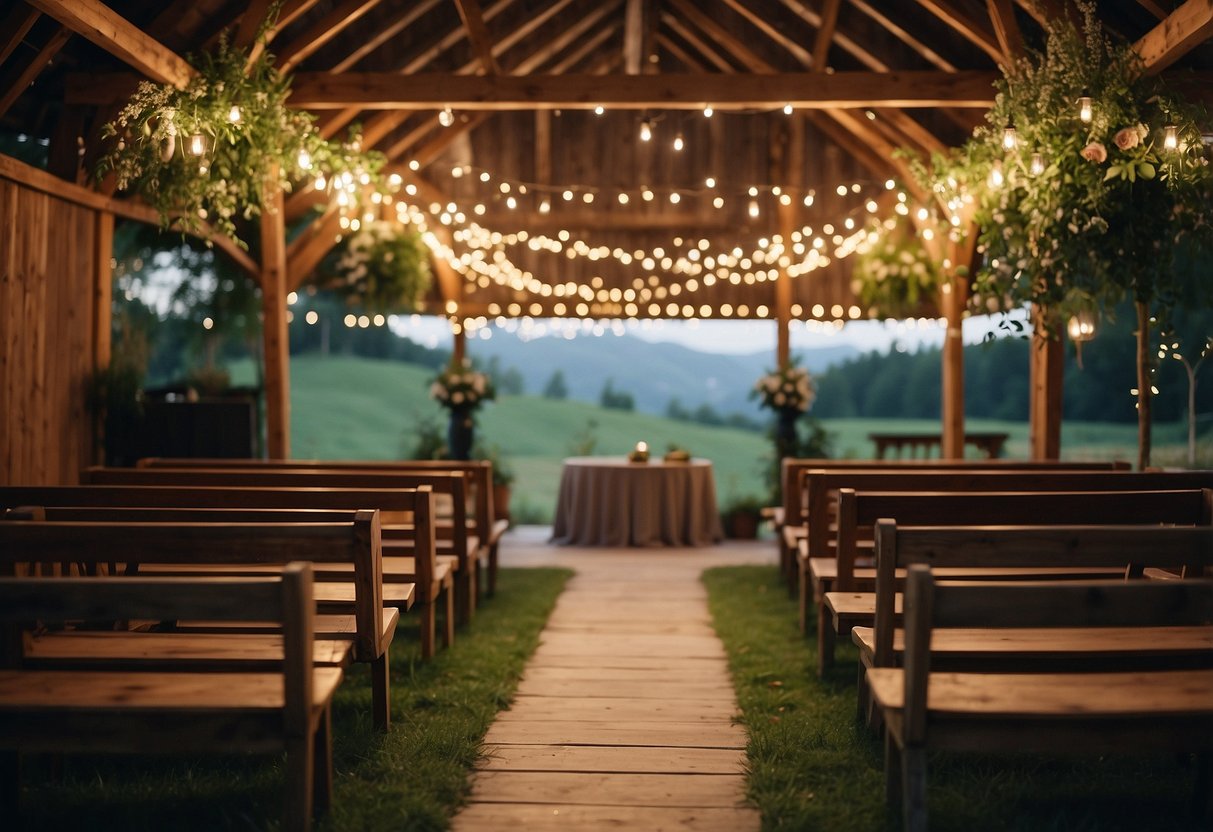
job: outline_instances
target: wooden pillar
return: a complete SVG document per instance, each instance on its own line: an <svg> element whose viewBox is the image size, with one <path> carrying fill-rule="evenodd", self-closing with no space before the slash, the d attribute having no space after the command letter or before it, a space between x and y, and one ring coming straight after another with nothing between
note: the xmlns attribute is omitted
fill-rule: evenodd
<svg viewBox="0 0 1213 832"><path fill-rule="evenodd" d="M964 314L968 301L969 272L975 249L978 229L970 223L964 223L968 230L960 242L950 242L947 248L948 256L945 262L946 279L942 289L941 306L946 322L945 337L942 352L941 459L963 459L965 447L964 383L964 363L962 329Z"/></svg>
<svg viewBox="0 0 1213 832"><path fill-rule="evenodd" d="M1064 347L1059 334L1055 333L1050 337L1042 309L1034 308L1032 315L1033 329L1030 352L1030 411L1029 416L1031 459L1051 460L1060 459L1060 446L1063 386Z"/></svg>
<svg viewBox="0 0 1213 832"><path fill-rule="evenodd" d="M789 117L787 128L772 131L772 153L773 167L780 173L775 181L782 181L787 188L799 187L803 179L804 153L804 117L798 113ZM777 326L777 365L782 367L790 361L790 330L792 295L792 283L787 268L780 266L774 288L774 315ZM793 199L786 205L781 202L778 208L779 226L783 247L790 253L792 236L798 225L798 201ZM777 164L781 156L783 165Z"/></svg>
<svg viewBox="0 0 1213 832"><path fill-rule="evenodd" d="M261 240L261 287L262 291L265 406L267 426L266 444L267 456L272 459L288 459L290 454L290 420L289 341L287 327L287 277L284 197L280 189L265 200L260 220Z"/></svg>
<svg viewBox="0 0 1213 832"><path fill-rule="evenodd" d="M109 365L112 349L112 326L113 308L112 295L113 269L111 263L113 256L114 214L104 211L97 211L95 222L93 296L92 300L93 316L92 328L93 366L100 370Z"/></svg>

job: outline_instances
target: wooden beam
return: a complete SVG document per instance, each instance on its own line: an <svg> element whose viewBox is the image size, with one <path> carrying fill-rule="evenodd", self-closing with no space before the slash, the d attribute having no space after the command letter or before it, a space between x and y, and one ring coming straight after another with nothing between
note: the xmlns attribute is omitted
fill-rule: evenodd
<svg viewBox="0 0 1213 832"><path fill-rule="evenodd" d="M303 109L336 109L354 105L369 109L440 109L446 105L459 110L591 109L599 105L620 109L699 109L708 101L719 109L745 109L775 107L789 103L800 109L883 107L935 107L944 106L986 108L992 105L995 72L945 73L923 71L881 73L843 72L826 75L788 73L758 76L749 74L632 76L534 75L524 77L429 74L402 76L392 73L356 73L333 77L325 73L298 73L289 103Z"/></svg>
<svg viewBox="0 0 1213 832"><path fill-rule="evenodd" d="M1165 19L1168 15L1167 11L1152 0L1137 0L1139 5L1160 20Z"/></svg>
<svg viewBox="0 0 1213 832"><path fill-rule="evenodd" d="M245 10L241 15L235 34L232 39L232 45L238 49L252 50L257 40L257 36L275 0L248 0ZM250 61L255 59L255 55L250 51Z"/></svg>
<svg viewBox="0 0 1213 832"><path fill-rule="evenodd" d="M942 153L947 149L947 145L911 116L902 110L880 108L874 110L877 116L877 121L884 120L897 130L903 137L902 142L916 145L928 154L938 152Z"/></svg>
<svg viewBox="0 0 1213 832"><path fill-rule="evenodd" d="M492 49L492 39L489 34L478 0L454 0L457 10L466 30L468 39L484 73L491 75L499 74L499 70Z"/></svg>
<svg viewBox="0 0 1213 832"><path fill-rule="evenodd" d="M558 62L552 65L551 70L552 74L562 74L569 71L577 66L589 55L597 50L608 40L618 33L618 25L610 24L598 28L595 34L585 40L574 50L566 55Z"/></svg>
<svg viewBox="0 0 1213 832"><path fill-rule="evenodd" d="M662 23L685 41L720 72L727 73L733 73L737 70L728 60L709 47L696 33L692 31L679 19L668 13L661 13L661 19Z"/></svg>
<svg viewBox="0 0 1213 832"><path fill-rule="evenodd" d="M55 19L72 31L83 36L107 52L119 58L157 82L184 87L196 72L180 57L97 0L26 0L29 4Z"/></svg>
<svg viewBox="0 0 1213 832"><path fill-rule="evenodd" d="M947 253L951 267L946 270L940 305L946 320L946 326L942 353L941 386L942 390L941 413L941 457L945 459L960 459L964 458L965 436L964 388L964 359L962 331L964 313L968 303L968 278L977 240L978 228L970 223L966 226L969 233L959 242L948 242Z"/></svg>
<svg viewBox="0 0 1213 832"><path fill-rule="evenodd" d="M1002 62L1003 54L995 37L977 18L970 16L966 10L956 6L949 0L918 0L919 4L950 27L986 53L996 62Z"/></svg>
<svg viewBox="0 0 1213 832"><path fill-rule="evenodd" d="M782 123L772 134L772 143L782 142L782 147L772 146L772 178L777 178L792 187L799 187L803 181L805 140L804 131L804 115L794 114L785 127ZM791 306L793 293L792 280L786 267L781 267L777 274L774 290L774 315L777 325L777 361L780 368L790 362L790 336ZM787 205L779 204L778 211L780 233L785 245L790 245L793 232L800 228L800 203L794 200Z"/></svg>
<svg viewBox="0 0 1213 832"><path fill-rule="evenodd" d="M821 23L816 33L812 55L812 70L820 72L825 70L828 65L828 55L830 46L833 40L836 28L840 4L840 0L824 0L821 16Z"/></svg>
<svg viewBox="0 0 1213 832"><path fill-rule="evenodd" d="M679 44L663 33L658 33L657 38L657 45L668 52L688 70L696 72L706 72L707 68L698 58L694 57Z"/></svg>
<svg viewBox="0 0 1213 832"><path fill-rule="evenodd" d="M72 35L70 30L61 26L39 50L29 63L21 70L9 88L0 95L0 116L4 115L8 110L34 82L36 78L65 45Z"/></svg>
<svg viewBox="0 0 1213 832"><path fill-rule="evenodd" d="M377 5L382 0L346 0L313 25L292 43L281 50L277 57L277 65L284 72L288 72L331 40Z"/></svg>
<svg viewBox="0 0 1213 832"><path fill-rule="evenodd" d="M595 9L561 33L552 37L539 49L513 67L509 74L519 76L529 75L596 26L611 32L612 26L602 26L604 19L615 12L619 4L618 0L612 0L598 5ZM560 74L554 70L551 74Z"/></svg>
<svg viewBox="0 0 1213 832"><path fill-rule="evenodd" d="M21 43L41 14L38 10L16 4L9 11L0 22L0 41L0 65L8 58Z"/></svg>
<svg viewBox="0 0 1213 832"><path fill-rule="evenodd" d="M865 0L849 0L850 5L863 13L876 22L908 46L919 55L939 69L951 72L958 71L958 67L944 58L937 52L888 17L872 3Z"/></svg>
<svg viewBox="0 0 1213 832"><path fill-rule="evenodd" d="M752 8L753 4L738 0L724 0L725 5L741 16L766 36L781 46L796 58L800 65L806 68L813 68L813 54L801 46L797 40L789 36L777 26L769 22L768 18L757 12Z"/></svg>
<svg viewBox="0 0 1213 832"><path fill-rule="evenodd" d="M1156 74L1171 65L1204 41L1213 36L1213 0L1188 0L1133 45L1141 57L1149 74Z"/></svg>
<svg viewBox="0 0 1213 832"><path fill-rule="evenodd" d="M287 276L286 288L288 292L297 291L310 276L320 262L338 241L340 233L340 212L332 207L328 212L311 223L286 249Z"/></svg>
<svg viewBox="0 0 1213 832"><path fill-rule="evenodd" d="M869 69L876 72L884 72L890 69L889 65L873 53L839 31L835 31L834 42L841 48ZM799 17L816 28L820 28L824 21L821 15L800 0L782 0L783 5Z"/></svg>
<svg viewBox="0 0 1213 832"><path fill-rule="evenodd" d="M645 58L643 44L646 29L645 20L648 4L643 0L627 0L625 11L623 50L625 74L632 75L641 75Z"/></svg>
<svg viewBox="0 0 1213 832"><path fill-rule="evenodd" d="M1005 66L1024 56L1024 44L1022 34L1016 19L1012 0L987 0L987 10L994 29L994 33L1004 57L1001 63Z"/></svg>
<svg viewBox="0 0 1213 832"><path fill-rule="evenodd" d="M112 287L113 269L111 261L113 254L114 214L106 211L99 211L95 214L94 235L94 248L92 284L92 336L93 366L98 369L108 366L111 358L112 323L113 309Z"/></svg>
<svg viewBox="0 0 1213 832"><path fill-rule="evenodd" d="M398 16L389 23L383 23L369 39L362 43L345 58L329 69L334 75L351 69L364 58L391 40L437 6L442 0L422 0L420 2L410 5Z"/></svg>
<svg viewBox="0 0 1213 832"><path fill-rule="evenodd" d="M398 160L406 153L421 166L428 165L458 138L483 123L491 115L488 113L479 113L471 115L465 122L444 129L424 144L409 152L411 144L406 145L402 142L398 142L390 147L385 154L389 159Z"/></svg>
<svg viewBox="0 0 1213 832"><path fill-rule="evenodd" d="M287 267L285 243L283 192L279 189L267 199L260 216L264 383L265 394L267 455L270 459L287 459L290 455L290 398L287 311ZM271 171L270 180L276 179L277 172Z"/></svg>

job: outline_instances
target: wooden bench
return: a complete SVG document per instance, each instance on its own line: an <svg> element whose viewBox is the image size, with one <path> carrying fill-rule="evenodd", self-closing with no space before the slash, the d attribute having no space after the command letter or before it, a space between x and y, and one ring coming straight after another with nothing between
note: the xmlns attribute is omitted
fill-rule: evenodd
<svg viewBox="0 0 1213 832"><path fill-rule="evenodd" d="M142 522L26 521L16 520L0 523L0 568L9 572L29 566L37 570L75 563L84 574L99 574L114 564L130 575L146 564L174 564L178 575L212 576L216 573L246 577L264 575L266 566L273 566L276 573L287 563L304 560L317 565L349 564L354 575L343 574L338 582L315 582L312 595L320 609L351 610L355 631L343 637L352 641L354 660L368 664L371 670L373 720L383 730L390 724L389 677L389 649L400 613L394 608L384 609L378 511L361 510L353 522L302 523L160 523ZM205 659L219 664L231 656L212 642L194 643L195 651L210 650ZM258 658L273 661L273 645L260 644ZM129 649L115 642L109 648L118 651ZM255 622L256 613L250 609L246 618ZM188 649L181 642L174 650Z"/></svg>
<svg viewBox="0 0 1213 832"><path fill-rule="evenodd" d="M493 499L493 475L491 462L487 460L404 460L382 461L352 460L290 460L154 458L139 459L138 467L164 468L241 468L254 470L269 468L284 470L317 469L325 470L410 471L452 471L464 473L467 478L467 495L470 502L470 533L481 542L478 555L486 559L486 580L482 582L487 595L491 596L495 593L498 564L498 550L501 537L509 527L509 520L497 516Z"/></svg>
<svg viewBox="0 0 1213 832"><path fill-rule="evenodd" d="M908 450L910 459L916 458L920 449L924 458L930 458L933 452L938 451L942 445L942 435L938 433L869 433L867 438L875 444L875 459L884 460L887 451L892 450L898 459L902 458L903 450ZM1005 432L966 432L964 436L964 444L974 446L984 454L986 459L996 459L1000 457L1004 446L1010 435Z"/></svg>
<svg viewBox="0 0 1213 832"><path fill-rule="evenodd" d="M872 491L931 492L983 492L1024 491L1028 492L1186 490L1213 487L1213 471L1155 472L1047 470L924 470L904 471L874 470L834 471L823 469L809 469L802 474L802 488L805 494L807 534L797 553L801 606L807 608L809 596L819 604L825 592L832 590L836 563L830 537L837 529L831 521L837 516L837 494L841 488L851 488L858 492Z"/></svg>
<svg viewBox="0 0 1213 832"><path fill-rule="evenodd" d="M862 470L895 472L924 470L929 471L968 470L1024 471L1047 470L1105 471L1116 470L1128 470L1128 464L1121 462L1077 462L1050 460L942 460L938 459L877 461L871 460L838 460L785 458L781 464L781 483L782 505L773 512L781 560L781 569L793 592L797 588L798 575L796 554L799 542L807 535L807 508L804 487L804 473L811 469L831 471L857 471Z"/></svg>
<svg viewBox="0 0 1213 832"><path fill-rule="evenodd" d="M899 526L942 525L1089 525L1126 524L1210 525L1213 521L1213 490L1134 491L1124 492L948 492L926 493L890 492L860 492L844 488L838 492L836 556L818 567L833 571L833 591L823 592L818 605L818 673L832 664L835 637L848 635L855 626L871 626L875 615L875 567L857 566L861 541L870 545L877 520L893 518ZM1001 567L997 564L973 563L958 571L940 575L949 578L973 577L990 580L1019 580L1047 576L1040 567L1050 567L1057 579L1112 577L1095 568L1071 568L1045 564L1027 570ZM801 604L801 616L807 615L807 602Z"/></svg>
<svg viewBox="0 0 1213 832"><path fill-rule="evenodd" d="M892 666L900 662L896 629L903 616L899 613L898 572L916 564L930 565L941 580L946 575L968 577L973 564L1023 572L1061 566L1074 570L1108 570L1119 574L1119 579L1142 577L1147 567L1164 567L1187 579L1200 576L1213 562L1213 528L1138 525L1028 526L901 526L888 519L877 522L877 578L874 628L855 627L851 636L859 647L858 690L860 712L865 711L867 668ZM1037 632L1021 639L1000 636L1002 643L988 647L989 661L1005 665L1024 657L1039 661L1049 656L1062 657L1069 648L1071 659L1085 651L1093 662L1116 658L1123 662L1133 657L1144 661L1139 645L1108 642L1104 634L1081 644L1050 643ZM1213 658L1208 652L1213 631L1207 629L1197 633L1157 632L1144 636L1157 642L1150 655L1163 663L1180 661L1207 665ZM945 660L973 666L977 659L965 652L973 647L964 634L953 634Z"/></svg>
<svg viewBox="0 0 1213 832"><path fill-rule="evenodd" d="M1076 628L1081 632L1104 627L1206 626L1213 618L1213 582L1202 580L1170 582L1111 582L1040 585L951 586L936 582L925 564L910 569L907 591L905 670L882 666L869 671L871 688L886 725L886 795L893 806L901 799L905 831L922 832L929 828L927 809L927 751L938 749L990 752L1094 753L1157 751L1196 753L1202 757L1197 776L1197 802L1208 819L1213 747L1213 669L1077 673L1052 671L1003 673L933 671L934 643L947 628Z"/></svg>
<svg viewBox="0 0 1213 832"><path fill-rule="evenodd" d="M320 470L310 469L289 470L105 468L93 467L82 472L82 479L88 484L207 487L236 487L380 490L409 489L430 486L437 500L443 496L452 502L453 522L448 528L449 537L439 544L438 553L453 555L456 619L462 622L469 620L475 605L476 561L472 555L478 542L468 532L465 477L460 473L436 471L428 474ZM386 540L397 541L390 527L405 520L386 507L377 504L358 506L379 508L385 512L384 523L389 527ZM402 542L389 545L392 554L409 556L408 546ZM353 506L313 503L297 507L322 508L349 508ZM419 584L426 586L426 578L419 575ZM436 536L441 532L437 524L433 524ZM289 507L276 504L268 507Z"/></svg>
<svg viewBox="0 0 1213 832"><path fill-rule="evenodd" d="M331 802L331 699L343 675L339 668L313 668L313 601L310 563L289 563L280 576L250 579L48 578L0 578L0 619L12 622L59 622L88 618L259 618L281 629L283 659L277 672L125 672L104 669L62 671L8 666L0 670L0 746L4 760L3 809L6 822L18 817L20 754L26 752L138 753L286 753L283 829L310 829L313 810L325 811Z"/></svg>

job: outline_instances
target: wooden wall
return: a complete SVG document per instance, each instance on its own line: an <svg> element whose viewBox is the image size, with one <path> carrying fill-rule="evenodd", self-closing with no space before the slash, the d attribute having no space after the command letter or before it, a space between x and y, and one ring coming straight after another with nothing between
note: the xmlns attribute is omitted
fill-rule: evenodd
<svg viewBox="0 0 1213 832"><path fill-rule="evenodd" d="M78 482L78 471L91 461L91 418L85 406L86 383L94 365L93 344L92 276L97 272L94 262L97 212L0 178L0 484L72 484Z"/></svg>

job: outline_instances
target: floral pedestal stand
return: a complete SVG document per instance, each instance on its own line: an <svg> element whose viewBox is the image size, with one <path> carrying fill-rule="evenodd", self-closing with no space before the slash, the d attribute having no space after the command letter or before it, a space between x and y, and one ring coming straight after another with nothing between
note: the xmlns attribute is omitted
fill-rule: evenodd
<svg viewBox="0 0 1213 832"><path fill-rule="evenodd" d="M454 460L469 460L474 436L474 423L472 412L469 408L453 408L450 412L450 417L448 427L448 447L450 458Z"/></svg>
<svg viewBox="0 0 1213 832"><path fill-rule="evenodd" d="M798 408L781 408L776 411L777 417L774 434L777 460L795 456L798 442L796 427L796 422L800 414Z"/></svg>

